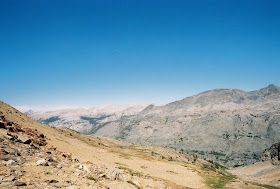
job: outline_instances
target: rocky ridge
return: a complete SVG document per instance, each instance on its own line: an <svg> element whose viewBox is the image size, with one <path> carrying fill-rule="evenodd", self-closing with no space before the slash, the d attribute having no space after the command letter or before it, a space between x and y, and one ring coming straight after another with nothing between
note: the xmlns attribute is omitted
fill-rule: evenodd
<svg viewBox="0 0 280 189"><path fill-rule="evenodd" d="M280 141L280 87L273 85L267 87L256 91L247 92L236 89L219 89L208 91L162 106L158 106L150 105L137 115L110 122L98 124L87 133L94 135L119 139L129 142L147 145L165 146L199 153L201 157L204 157L231 166L252 164L260 159L263 151L274 143Z"/></svg>
<svg viewBox="0 0 280 189"><path fill-rule="evenodd" d="M265 150L262 156L261 160L264 161L272 161L270 162L274 165L280 165L280 142L273 144L270 148L266 149Z"/></svg>

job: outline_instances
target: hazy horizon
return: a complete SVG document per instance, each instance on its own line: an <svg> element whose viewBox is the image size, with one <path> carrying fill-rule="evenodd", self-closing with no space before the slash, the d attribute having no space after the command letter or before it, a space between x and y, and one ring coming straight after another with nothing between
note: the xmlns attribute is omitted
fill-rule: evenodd
<svg viewBox="0 0 280 189"><path fill-rule="evenodd" d="M1 27L0 34L0 57L2 76L0 100L17 107L22 106L37 108L80 107L87 107L114 104L127 104L131 103L142 104L152 103L161 105L209 90L220 88L232 88L247 91L257 90L271 84L280 85L280 42L279 38L280 28L280 13L278 9L280 3L276 1L243 1L239 0L221 1L154 1L63 1L37 1L33 0L21 1L5 0L0 2Z"/></svg>
<svg viewBox="0 0 280 189"><path fill-rule="evenodd" d="M183 98L179 99L176 99L169 101L165 103L155 103L151 102L141 103L136 103L132 102L128 103L123 103L118 104L114 103L108 104L98 104L85 106L71 105L72 104L64 105L49 105L43 104L30 106L28 105L14 105L14 107L23 112L31 111L38 112L54 111L58 110L71 109L85 108L85 109L89 108L98 107L103 107L107 106L116 105L122 106L131 105L144 104L148 106L148 105L152 104L158 106L163 106L169 103L171 103L175 101L182 100ZM203 92L207 92L205 91L204 91L199 92L199 93L183 97L186 98L195 95L197 95ZM264 86L266 87L261 87L264 88L269 86ZM244 91L247 92L251 92L249 91ZM254 90L258 90L260 89L256 89ZM273 83L272 85L274 85ZM278 85L277 87L279 87Z"/></svg>

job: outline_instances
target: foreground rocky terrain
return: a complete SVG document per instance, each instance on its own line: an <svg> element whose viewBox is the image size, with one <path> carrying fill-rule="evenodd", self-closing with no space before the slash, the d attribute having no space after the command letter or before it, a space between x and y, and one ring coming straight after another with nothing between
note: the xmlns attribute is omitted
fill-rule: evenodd
<svg viewBox="0 0 280 189"><path fill-rule="evenodd" d="M11 188L25 186L29 188L106 188L133 188L128 182L123 182L127 175L122 174L116 169L111 169L101 164L95 164L89 161L84 162L80 162L77 158L73 158L71 154L59 151L57 148L48 144L45 139L45 135L35 130L28 128L23 128L18 124L5 119L5 115L1 115L0 124L0 139L1 143L0 148L0 161L3 161L0 165L0 188Z"/></svg>

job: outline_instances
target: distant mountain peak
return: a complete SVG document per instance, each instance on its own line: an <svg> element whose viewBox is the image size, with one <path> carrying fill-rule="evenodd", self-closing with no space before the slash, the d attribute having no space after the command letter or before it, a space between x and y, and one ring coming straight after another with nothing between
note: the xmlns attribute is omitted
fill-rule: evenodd
<svg viewBox="0 0 280 189"><path fill-rule="evenodd" d="M146 111L152 110L155 106L154 104L150 104L150 105L146 107L143 111L143 112Z"/></svg>
<svg viewBox="0 0 280 189"><path fill-rule="evenodd" d="M266 91L270 93L280 93L280 87L277 86L273 84L271 84L265 88L261 89L262 91Z"/></svg>
<svg viewBox="0 0 280 189"><path fill-rule="evenodd" d="M278 86L274 84L270 84L267 88L272 89L280 89L280 87L278 87Z"/></svg>

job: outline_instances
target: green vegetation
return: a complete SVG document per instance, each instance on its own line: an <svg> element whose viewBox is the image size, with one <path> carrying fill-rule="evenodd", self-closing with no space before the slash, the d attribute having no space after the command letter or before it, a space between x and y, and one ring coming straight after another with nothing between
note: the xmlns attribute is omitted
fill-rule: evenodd
<svg viewBox="0 0 280 189"><path fill-rule="evenodd" d="M119 156L124 158L127 159L128 159L132 156L130 154L122 152L121 151Z"/></svg>
<svg viewBox="0 0 280 189"><path fill-rule="evenodd" d="M221 188L225 188L226 184L234 181L234 180L238 178L234 175L233 175L226 171L227 167L224 166L210 160L207 161L210 163L205 164L204 163L202 167L204 170L208 170L216 172L216 174L215 175L207 176L205 182L209 187L217 189Z"/></svg>
<svg viewBox="0 0 280 189"><path fill-rule="evenodd" d="M194 158L192 163L195 164L197 160L198 156L194 154L193 157Z"/></svg>
<svg viewBox="0 0 280 189"><path fill-rule="evenodd" d="M216 169L222 169L224 171L228 168L216 162L214 162L211 160L206 160L213 165Z"/></svg>
<svg viewBox="0 0 280 189"><path fill-rule="evenodd" d="M211 188L219 189L221 188L225 188L226 184L234 181L237 177L234 175L227 173L227 175L210 176L209 175L206 179L206 182L205 183Z"/></svg>
<svg viewBox="0 0 280 189"><path fill-rule="evenodd" d="M205 169L211 170L215 172L216 172L216 169L214 165L212 164L203 164L202 168Z"/></svg>
<svg viewBox="0 0 280 189"><path fill-rule="evenodd" d="M97 179L91 176L86 177L90 180L97 181Z"/></svg>
<svg viewBox="0 0 280 189"><path fill-rule="evenodd" d="M225 156L227 155L219 152L212 151L208 154L211 154L215 156Z"/></svg>
<svg viewBox="0 0 280 189"><path fill-rule="evenodd" d="M124 170L129 174L132 176L143 177L144 176L143 173L135 171L127 167L121 166L119 166L118 169L120 169Z"/></svg>

